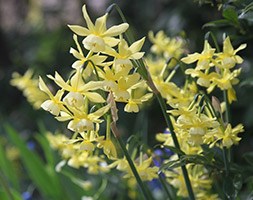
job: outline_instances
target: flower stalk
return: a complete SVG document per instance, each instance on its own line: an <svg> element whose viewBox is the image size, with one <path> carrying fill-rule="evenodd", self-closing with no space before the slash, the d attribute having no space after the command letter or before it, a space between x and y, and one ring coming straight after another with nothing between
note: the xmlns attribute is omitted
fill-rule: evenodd
<svg viewBox="0 0 253 200"><path fill-rule="evenodd" d="M135 166L131 157L128 152L124 143L121 138L120 134L115 121L111 122L111 116L108 115L107 119L108 121L106 122L111 124L111 128L112 132L117 140L120 146L122 151L123 151L125 157L137 182L143 194L147 200L153 200L152 194L151 193L141 179L141 178Z"/></svg>
<svg viewBox="0 0 253 200"><path fill-rule="evenodd" d="M175 147L179 149L180 151L180 146L171 121L169 116L166 112L167 108L165 103L160 93L157 89L142 59L138 59L140 60L132 61L132 63L136 69L137 68L138 73L142 76L144 80L146 80L148 85L151 89L152 91L155 95L160 105L167 126L170 130L171 134ZM186 167L185 165L181 166L186 186L188 191L189 197L191 200L195 200L194 194ZM112 4L112 5L108 7L107 12L110 13L113 8L115 8L119 14L123 22L125 23L127 22L121 10L117 4ZM128 153L121 139L119 137L119 142L121 147L124 152L125 155L129 154ZM133 40L132 34L129 34L129 32L124 33L126 34L127 39L130 43L135 40ZM137 172L134 165L133 164L133 169L131 166L132 172L136 171ZM129 165L132 161L129 155ZM136 179L139 177L137 173ZM180 158L180 155L177 156ZM127 161L128 159L126 155Z"/></svg>

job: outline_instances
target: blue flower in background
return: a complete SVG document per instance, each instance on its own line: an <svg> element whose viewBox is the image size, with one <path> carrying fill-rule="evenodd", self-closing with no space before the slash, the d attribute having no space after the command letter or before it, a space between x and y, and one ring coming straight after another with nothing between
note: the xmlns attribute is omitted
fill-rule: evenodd
<svg viewBox="0 0 253 200"><path fill-rule="evenodd" d="M22 193L22 199L25 200L32 200L32 194L30 192L26 191Z"/></svg>

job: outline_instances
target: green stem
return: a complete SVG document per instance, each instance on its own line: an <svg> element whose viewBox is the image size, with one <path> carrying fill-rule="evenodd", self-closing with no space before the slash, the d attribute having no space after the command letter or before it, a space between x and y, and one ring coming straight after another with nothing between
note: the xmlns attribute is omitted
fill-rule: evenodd
<svg viewBox="0 0 253 200"><path fill-rule="evenodd" d="M230 106L228 99L227 90L224 90L223 93L223 95L226 107L226 113L225 111L226 117L227 118L225 118L227 123L231 122Z"/></svg>
<svg viewBox="0 0 253 200"><path fill-rule="evenodd" d="M115 3L111 4L107 9L107 13L109 13L115 8L118 13L119 14L121 18L124 23L127 23L127 21L124 15L119 6ZM128 31L124 34L126 34L127 40L131 43L135 42L134 41L134 39L132 35L133 34L129 34Z"/></svg>
<svg viewBox="0 0 253 200"><path fill-rule="evenodd" d="M228 154L228 150L230 150L225 147L223 147L223 157L225 169L226 175L227 177L229 174L229 165Z"/></svg>
<svg viewBox="0 0 253 200"><path fill-rule="evenodd" d="M168 200L172 200L173 199L168 189L165 181L161 175L161 173L158 174L159 180L161 182L162 186L164 188L166 195L167 193Z"/></svg>
<svg viewBox="0 0 253 200"><path fill-rule="evenodd" d="M167 108L166 109L166 105L160 93L156 93L158 94L155 94L157 99L158 99L161 109L168 128L169 128L174 144L174 146L180 150L180 146L176 135L174 131L174 129L171 120L166 112ZM188 172L185 165L181 166L181 167L184 178L186 186L188 191L189 197L191 200L195 200L194 194L193 191L189 177ZM178 154L179 159L182 156Z"/></svg>
<svg viewBox="0 0 253 200"><path fill-rule="evenodd" d="M226 113L225 111L226 117L225 115L226 119L225 117L227 123L230 123L231 121L230 105L228 99L228 97L227 90L224 90L223 93L225 103L226 107ZM226 155L225 153L226 157L226 161L225 159L224 162L227 162L228 167L227 168L228 171L226 172L229 173L229 171L230 167L229 167L231 160L231 148L227 149L225 149Z"/></svg>
<svg viewBox="0 0 253 200"><path fill-rule="evenodd" d="M211 36L211 37L214 43L215 47L218 53L219 51L220 53L220 49L217 41L215 36L214 36L213 32L209 31L206 35L205 38L207 41L210 34Z"/></svg>
<svg viewBox="0 0 253 200"><path fill-rule="evenodd" d="M112 122L111 125L111 129L121 148L129 165L134 176L143 194L147 200L153 200L152 194L151 193L141 179L141 178L133 162L133 161L130 156L123 141L120 136L119 131L116 125L116 122ZM108 118L108 120L112 120L110 119Z"/></svg>
<svg viewBox="0 0 253 200"><path fill-rule="evenodd" d="M3 186L3 187L6 192L6 193L10 200L14 200L14 196L12 194L10 190L10 188L7 183L5 179L2 175L2 172L0 172L0 182Z"/></svg>

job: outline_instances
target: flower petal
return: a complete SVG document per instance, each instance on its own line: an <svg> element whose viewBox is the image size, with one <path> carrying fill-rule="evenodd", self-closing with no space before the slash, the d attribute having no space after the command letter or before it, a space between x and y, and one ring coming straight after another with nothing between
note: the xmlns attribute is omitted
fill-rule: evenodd
<svg viewBox="0 0 253 200"><path fill-rule="evenodd" d="M123 24L113 26L106 31L103 35L104 36L110 37L111 36L115 36L119 35L127 30L129 26L127 23L121 23Z"/></svg>
<svg viewBox="0 0 253 200"><path fill-rule="evenodd" d="M86 36L90 34L91 33L88 29L81 26L75 25L68 25L69 28L75 33L80 36Z"/></svg>

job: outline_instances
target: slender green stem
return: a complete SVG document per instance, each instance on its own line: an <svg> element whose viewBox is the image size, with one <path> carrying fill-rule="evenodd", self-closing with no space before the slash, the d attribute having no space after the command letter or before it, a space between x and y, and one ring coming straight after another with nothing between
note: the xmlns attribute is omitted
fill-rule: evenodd
<svg viewBox="0 0 253 200"><path fill-rule="evenodd" d="M227 123L231 122L230 106L228 99L227 90L224 90L223 93L223 95L226 107L226 113L225 111L226 117L227 118L225 118Z"/></svg>
<svg viewBox="0 0 253 200"><path fill-rule="evenodd" d="M151 193L141 179L141 178L134 164L132 159L128 152L124 143L120 136L119 131L116 125L116 122L112 122L111 125L111 129L116 139L117 139L120 146L125 156L126 160L127 160L133 174L144 196L147 200L153 200L152 194ZM109 117L108 120L110 120Z"/></svg>
<svg viewBox="0 0 253 200"><path fill-rule="evenodd" d="M107 9L107 13L109 13L115 8L118 13L119 14L121 18L124 23L127 23L127 21L124 15L119 6L115 3L111 4ZM131 43L135 42L134 41L134 38L133 37L131 33L130 35L127 31L126 34L126 36L128 41Z"/></svg>
<svg viewBox="0 0 253 200"><path fill-rule="evenodd" d="M107 185L107 179L102 179L102 183L100 187L96 193L93 197L94 200L96 200L100 199L100 198L102 194L105 190Z"/></svg>
<svg viewBox="0 0 253 200"><path fill-rule="evenodd" d="M177 148L180 150L180 146L176 135L174 131L174 129L171 120L166 112L167 108L166 109L166 105L160 93L159 93L157 94L156 95L157 100L158 99L160 106L161 107L164 118L169 129L175 146ZM185 165L181 166L181 167L185 182L188 191L189 197L192 200L194 200L195 199L193 191L189 177L188 172ZM178 153L178 157L180 158L181 157Z"/></svg>
<svg viewBox="0 0 253 200"><path fill-rule="evenodd" d="M14 196L12 194L10 190L10 188L7 183L5 179L2 175L2 172L0 172L0 182L3 186L4 190L5 190L7 195L10 200L14 200Z"/></svg>
<svg viewBox="0 0 253 200"><path fill-rule="evenodd" d="M171 195L169 190L168 189L165 181L161 175L161 173L158 174L159 180L161 182L163 189L164 187L165 192L167 195L168 200L172 200L173 199Z"/></svg>
<svg viewBox="0 0 253 200"><path fill-rule="evenodd" d="M227 177L229 174L229 167L228 154L228 150L230 150L225 147L223 147L223 157L225 169L226 175Z"/></svg>
<svg viewBox="0 0 253 200"><path fill-rule="evenodd" d="M214 32L209 31L208 34L212 36L211 37L214 43L215 47L218 53L219 51L220 53L220 49L217 41L213 33Z"/></svg>
<svg viewBox="0 0 253 200"><path fill-rule="evenodd" d="M228 97L227 90L224 90L223 93L225 103L226 107L226 113L225 111L226 117L225 115L226 119L225 117L227 123L231 123L231 119L230 106L228 99ZM227 168L228 171L226 172L229 173L229 171L230 167L229 167L231 160L231 148L227 149L225 149L226 155L225 153L226 157L226 161L225 159L224 162L227 162L228 167Z"/></svg>

